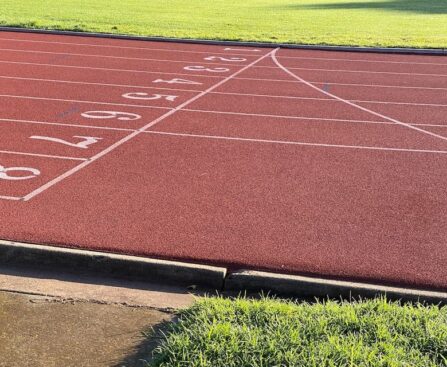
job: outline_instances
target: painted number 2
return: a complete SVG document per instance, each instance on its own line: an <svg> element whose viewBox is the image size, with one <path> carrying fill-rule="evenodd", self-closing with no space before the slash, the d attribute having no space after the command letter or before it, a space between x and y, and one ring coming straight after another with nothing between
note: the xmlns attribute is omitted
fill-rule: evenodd
<svg viewBox="0 0 447 367"><path fill-rule="evenodd" d="M40 171L34 168L22 167L11 167L7 168L3 166L0 165L0 180L9 180L14 181L21 180L25 180L34 178L40 175Z"/></svg>
<svg viewBox="0 0 447 367"><path fill-rule="evenodd" d="M80 136L74 136L72 137L82 139L82 141L75 143L70 142L63 139L51 137L43 136L31 136L30 139L41 140L48 141L65 145L81 149L86 149L91 145L97 143L101 138L94 137Z"/></svg>

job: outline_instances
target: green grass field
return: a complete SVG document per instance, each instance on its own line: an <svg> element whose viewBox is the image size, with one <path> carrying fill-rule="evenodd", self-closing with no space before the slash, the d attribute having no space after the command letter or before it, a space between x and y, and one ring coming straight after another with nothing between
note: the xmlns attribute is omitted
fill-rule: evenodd
<svg viewBox="0 0 447 367"><path fill-rule="evenodd" d="M424 47L447 48L447 0L237 0L97 0L93 1L65 0L2 0L0 8L0 24L13 26L129 34L151 36L232 40L283 42L311 44L407 47Z"/></svg>
<svg viewBox="0 0 447 367"><path fill-rule="evenodd" d="M436 306L402 305L387 302L383 299L349 303L328 302L312 304L287 302L268 299L254 301L243 299L233 300L217 298L202 298L191 308L181 313L179 322L173 325L161 345L156 349L155 358L148 366L161 367L187 366L192 367L402 367L447 367L447 307L441 308Z"/></svg>

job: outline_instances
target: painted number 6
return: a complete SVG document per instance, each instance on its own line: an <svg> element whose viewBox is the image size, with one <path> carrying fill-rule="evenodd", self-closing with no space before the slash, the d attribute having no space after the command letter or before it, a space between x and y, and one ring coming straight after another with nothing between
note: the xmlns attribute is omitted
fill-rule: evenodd
<svg viewBox="0 0 447 367"><path fill-rule="evenodd" d="M108 111L88 111L81 114L81 116L85 118L96 119L115 119L128 121L129 120L137 120L141 118L141 116L137 114L124 112Z"/></svg>
<svg viewBox="0 0 447 367"><path fill-rule="evenodd" d="M20 180L25 180L34 178L40 175L40 171L36 169L32 168L24 167L11 167L7 168L3 166L0 165L0 179L3 180L9 180L13 181ZM14 173L13 172L20 175L10 175L10 173Z"/></svg>

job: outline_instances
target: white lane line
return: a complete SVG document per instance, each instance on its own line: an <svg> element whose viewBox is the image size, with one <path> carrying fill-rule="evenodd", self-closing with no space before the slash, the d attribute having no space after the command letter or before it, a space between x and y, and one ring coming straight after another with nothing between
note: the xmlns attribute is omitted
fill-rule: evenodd
<svg viewBox="0 0 447 367"><path fill-rule="evenodd" d="M95 129L109 130L120 131L135 131L135 129L121 128L117 128L101 126L82 125L78 124L55 123L55 122L40 121L30 120L10 119L0 118L0 123L27 123L34 124L47 125L51 125L65 127L75 127Z"/></svg>
<svg viewBox="0 0 447 367"><path fill-rule="evenodd" d="M277 60L276 55L276 49L271 55L272 58L276 65L286 73L291 76L295 79L324 94L348 105L373 115L408 128L433 137L447 142L447 137L425 130L416 126L411 125L374 111L349 101L328 92L318 87L298 76L286 68Z"/></svg>
<svg viewBox="0 0 447 367"><path fill-rule="evenodd" d="M134 88L146 89L165 90L179 91L190 92L198 93L202 91L202 90L172 88L168 88L147 86L142 86L119 84L100 83L79 81L60 80L54 79L30 78L26 77L22 77L8 76L0 75L0 79L21 80L36 81L40 82L59 83L69 84L84 85L93 85L111 87Z"/></svg>
<svg viewBox="0 0 447 367"><path fill-rule="evenodd" d="M233 56L231 55L240 56L253 56L253 53L246 53L251 52L250 50L246 51L241 47L240 51L245 53L223 52L218 52L213 50L209 51L180 50L172 49L149 48L145 47L126 46L106 45L79 43L64 42L46 41L19 39L0 38L0 42L5 41L34 43L53 44L71 45L78 46L93 47L119 49L125 49L144 50L149 52L156 51L170 52L202 54L212 55L216 54ZM221 47L227 47L224 45L199 45L205 47L212 47L217 49ZM145 41L132 40L132 42L147 42ZM271 51L271 48L265 48L266 51ZM128 42L127 40L118 40L116 41ZM158 42L156 41L148 41L151 42Z"/></svg>
<svg viewBox="0 0 447 367"><path fill-rule="evenodd" d="M137 70L122 69L110 68L105 68L82 66L68 65L45 63L38 63L13 61L1 60L0 63L5 63L25 65L35 65L48 66L59 67L74 68L83 69L102 70L124 72L143 73L152 74L156 73L161 74L170 74L183 75L194 76L191 74L179 73L153 72L155 71ZM305 68L289 68L293 70L316 71L321 72L353 73L372 74L399 75L424 76L447 77L447 74L438 74L416 73L394 72L379 71L359 70L333 69ZM255 66L254 68L273 69L277 68L273 66ZM195 74L195 76L199 76L212 77L208 75L201 74L199 75ZM212 76L213 77L220 77L218 76Z"/></svg>
<svg viewBox="0 0 447 367"><path fill-rule="evenodd" d="M19 201L23 199L22 197L18 197L6 196L0 195L0 199L4 200Z"/></svg>
<svg viewBox="0 0 447 367"><path fill-rule="evenodd" d="M330 98L304 97L280 95L272 95L248 93L222 92L210 92L210 94L241 96L287 99L308 100L323 100L331 102L337 102ZM443 107L447 107L447 104L422 103L408 102L377 101L375 100L350 100L351 102L364 103L385 104L408 105L422 106ZM69 81L44 79L28 78L6 77L0 76L0 78L37 81L44 82L75 84L80 84L104 86L124 87L125 86L119 85L96 83L73 82ZM159 90L181 91L188 92L199 93L201 90L176 89L152 87L147 87L127 86L130 88L141 88ZM121 105L125 106L125 104L115 104L117 105ZM105 101L104 104L108 104ZM134 104L129 106L135 106ZM148 107L147 105L142 107Z"/></svg>
<svg viewBox="0 0 447 367"><path fill-rule="evenodd" d="M387 121L359 120L339 119L329 118L315 117L297 116L277 115L267 114L245 113L241 112L221 111L217 111L194 109L184 109L181 111L192 112L204 113L213 114L221 114L236 115L254 117L262 117L275 118L286 119L309 120L321 121L336 122L359 123L384 124L394 125L396 123ZM435 124L413 123L409 124L412 125L417 126L438 127L447 128L447 124Z"/></svg>
<svg viewBox="0 0 447 367"><path fill-rule="evenodd" d="M375 147L377 146L361 146L351 145L335 144L313 143L294 141L272 140L262 139L244 138L223 136L195 134L177 133L158 131L146 131L145 133L174 136L199 138L223 140L265 143L276 144L292 145L307 146L318 147L341 148L384 151L403 152L430 153L443 154L447 154L447 151L437 150L411 149L403 148Z"/></svg>
<svg viewBox="0 0 447 367"><path fill-rule="evenodd" d="M315 57L291 56L277 56L278 59L291 59L314 60L330 61L351 62L357 62L374 63L397 64L421 65L432 65L447 66L447 63L441 63L419 62L405 61L375 60L357 59L337 58ZM439 56L440 60L443 56ZM421 56L421 58L423 57L425 56Z"/></svg>
<svg viewBox="0 0 447 367"><path fill-rule="evenodd" d="M429 90L447 90L447 88L441 87L412 86L383 85L379 84L373 84L351 83L325 82L324 81L308 81L313 84L330 85L355 86L377 87L388 88L416 89ZM246 80L257 81L270 82L293 83L297 83L297 80L276 79L270 78L257 78L243 77L233 78L236 80Z"/></svg>
<svg viewBox="0 0 447 367"><path fill-rule="evenodd" d="M196 77L216 78L221 79L226 78L223 76L212 75L200 74L192 74L172 72L167 72L147 71L143 70L121 69L109 68L93 67L81 66L69 65L65 65L46 63L38 63L24 62L8 61L0 60L0 63L7 64L27 65L36 66L42 66L54 68L66 68L88 70L99 70L119 72L130 73L154 74L159 75L170 75Z"/></svg>
<svg viewBox="0 0 447 367"><path fill-rule="evenodd" d="M338 102L332 98L305 97L294 96L276 95L255 94L247 93L218 92L214 92L211 94L230 95L238 96L261 97L270 98L285 99L308 100L316 100L334 102ZM422 103L410 102L379 101L373 100L348 100L352 102L362 103L385 104L408 105L422 106L443 107L447 107L447 104Z"/></svg>
<svg viewBox="0 0 447 367"><path fill-rule="evenodd" d="M165 59L147 58L128 57L120 56L101 55L89 54L85 54L64 52L60 52L40 51L30 50L10 49L0 48L0 51L13 52L32 53L41 54L60 55L86 57L105 59L109 58L110 59L130 60L143 61L170 62L175 63L194 64L198 63L206 65L227 66L240 66L245 64L241 62L226 63L208 62L202 58L198 60L185 60L187 61ZM56 57L52 59L57 59Z"/></svg>
<svg viewBox="0 0 447 367"><path fill-rule="evenodd" d="M86 158L82 158L65 156L51 155L35 153L20 152L16 151L0 150L0 153L3 154L19 155L30 156L48 158L60 159L65 160L86 161L88 160Z"/></svg>
<svg viewBox="0 0 447 367"><path fill-rule="evenodd" d="M195 89L169 88L137 85L102 83L82 81L75 81L55 79L37 78L22 77L14 76L0 75L0 78L16 80L26 80L48 82L86 85L90 85L133 88L168 90L191 92L200 92L203 90ZM410 89L447 91L447 88L439 87L408 86L389 85L371 84L343 83L315 81L308 81L311 83L332 86L334 85L360 87L377 88L385 88ZM296 83L296 81L289 80L273 79L243 78L234 78L234 80L246 80L270 82L291 83ZM176 75L174 72L172 75ZM217 91L212 93L218 93Z"/></svg>
<svg viewBox="0 0 447 367"><path fill-rule="evenodd" d="M294 68L287 68L291 70L313 71L324 72L351 73L374 74L398 75L422 76L447 77L447 74L441 74L419 73L400 72L382 71L360 70L338 69L312 68L306 68L292 67ZM277 69L273 66L257 66L254 68L270 68Z"/></svg>
<svg viewBox="0 0 447 367"><path fill-rule="evenodd" d="M140 73L162 75L184 76L210 78L219 78L223 79L225 77L221 76L200 74L191 74L171 72L158 72L137 70L117 69L109 68L91 67L67 65L63 65L46 63L38 63L22 62L6 61L0 60L0 63L7 64L12 64L36 66L64 68L112 71L121 72ZM342 83L318 81L311 81L311 83L316 84L342 85L355 86L365 86L391 88L417 89L438 90L447 90L447 88L439 87L413 86L400 86L392 85L370 84ZM238 77L234 80L241 80L273 82L296 83L296 81L286 80L287 79L264 78L242 77Z"/></svg>
<svg viewBox="0 0 447 367"><path fill-rule="evenodd" d="M167 49L153 48L129 46L103 45L94 44L76 43L66 42L44 41L32 40L18 39L0 38L0 42L3 41L36 43L51 44L58 44L91 47L97 47L119 49L130 49L152 51L187 53L200 54L211 54L230 55L253 56L253 54L249 53L242 48L240 51L245 53L236 53L209 51L178 50L174 49ZM369 60L338 58L324 58L312 57L290 56L278 56L279 58L296 59L324 60L339 61L368 62L372 63L409 64L434 65L447 65L446 63L437 63L398 61L374 60ZM308 52L312 50L298 49L295 52ZM212 45L210 47L217 48L226 46ZM202 45L205 47L209 45ZM137 39L136 42L140 42Z"/></svg>
<svg viewBox="0 0 447 367"><path fill-rule="evenodd" d="M272 55L275 50L263 55L248 65L244 66L234 73L210 87L206 90L194 96L173 109L167 112L161 116L153 120L144 126L128 135L89 159L90 160L84 162L61 175L48 182L42 186L28 194L24 197L24 201L28 201L37 195L43 192L61 181L79 171L114 150L118 147L132 139L175 113L212 91L239 74L243 72L260 61Z"/></svg>
<svg viewBox="0 0 447 367"><path fill-rule="evenodd" d="M57 101L77 103L95 104L104 105L120 106L131 107L146 108L159 109L170 110L173 109L168 107L154 106L149 106L129 104L113 103L104 102L90 101L83 100L65 99L52 98L42 97L24 96L16 95L4 95L0 94L0 97L8 98L25 99L38 100Z"/></svg>

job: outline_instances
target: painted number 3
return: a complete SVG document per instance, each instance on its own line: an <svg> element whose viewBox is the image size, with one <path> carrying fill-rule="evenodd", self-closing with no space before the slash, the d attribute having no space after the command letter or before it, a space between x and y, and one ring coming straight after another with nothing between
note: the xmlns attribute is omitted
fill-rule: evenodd
<svg viewBox="0 0 447 367"><path fill-rule="evenodd" d="M40 175L40 171L34 168L22 167L11 167L7 168L3 166L0 165L0 180L9 180L13 181L20 180L25 180L34 178Z"/></svg>

